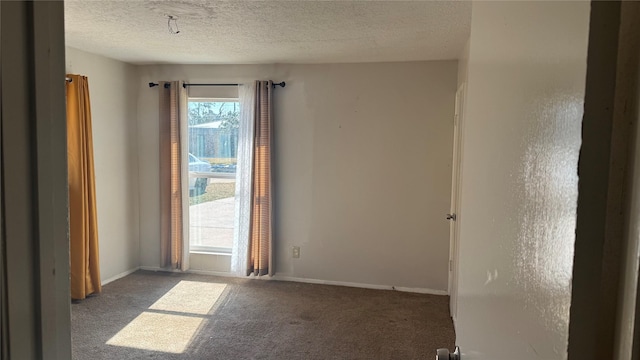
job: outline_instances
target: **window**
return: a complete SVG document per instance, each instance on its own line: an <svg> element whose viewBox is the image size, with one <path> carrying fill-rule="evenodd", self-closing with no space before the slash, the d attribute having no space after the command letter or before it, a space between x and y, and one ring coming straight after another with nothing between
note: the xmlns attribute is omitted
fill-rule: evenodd
<svg viewBox="0 0 640 360"><path fill-rule="evenodd" d="M239 118L239 102L235 99L190 99L188 106L189 182L189 243L191 252L230 253L233 241L235 221L235 190Z"/></svg>

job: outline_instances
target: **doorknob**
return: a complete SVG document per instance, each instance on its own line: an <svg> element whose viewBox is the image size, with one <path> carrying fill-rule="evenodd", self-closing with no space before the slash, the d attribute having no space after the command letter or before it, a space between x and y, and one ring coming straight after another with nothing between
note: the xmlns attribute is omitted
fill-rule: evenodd
<svg viewBox="0 0 640 360"><path fill-rule="evenodd" d="M447 214L446 217L447 220L451 220L456 221L456 215L455 213L453 214Z"/></svg>
<svg viewBox="0 0 640 360"><path fill-rule="evenodd" d="M450 353L448 349L446 349L442 348L437 350L436 360L461 360L461 356L459 347L456 346L456 347L453 353Z"/></svg>

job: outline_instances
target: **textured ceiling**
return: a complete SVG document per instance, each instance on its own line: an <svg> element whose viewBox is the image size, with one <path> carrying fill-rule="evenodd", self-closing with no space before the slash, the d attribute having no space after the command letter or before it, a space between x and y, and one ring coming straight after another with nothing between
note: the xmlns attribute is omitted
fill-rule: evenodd
<svg viewBox="0 0 640 360"><path fill-rule="evenodd" d="M213 1L192 0L150 1L135 0L122 1L66 0L65 7L66 41L68 46L128 62L141 64L164 63L196 64L304 63L370 62L454 59L458 57L469 34L471 11L471 4L467 1ZM173 35L168 32L166 14L178 17L179 34Z"/></svg>

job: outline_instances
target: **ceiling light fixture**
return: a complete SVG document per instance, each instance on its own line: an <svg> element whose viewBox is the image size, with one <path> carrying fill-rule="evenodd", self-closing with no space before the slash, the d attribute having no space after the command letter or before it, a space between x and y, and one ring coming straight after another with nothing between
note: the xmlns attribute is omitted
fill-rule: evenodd
<svg viewBox="0 0 640 360"><path fill-rule="evenodd" d="M175 16L171 15L167 15L168 21L167 23L169 32L174 35L180 33L177 22L178 18ZM173 25L172 23L173 21Z"/></svg>

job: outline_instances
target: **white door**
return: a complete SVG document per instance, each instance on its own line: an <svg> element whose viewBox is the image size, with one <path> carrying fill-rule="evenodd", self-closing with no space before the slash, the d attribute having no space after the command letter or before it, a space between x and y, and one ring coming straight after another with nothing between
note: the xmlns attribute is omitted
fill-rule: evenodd
<svg viewBox="0 0 640 360"><path fill-rule="evenodd" d="M464 95L465 83L461 84L456 93L455 103L454 124L453 156L452 167L452 183L450 213L446 215L450 223L450 245L449 268L449 281L450 309L451 315L455 320L457 309L457 297L458 267L457 263L458 259L458 235L459 213L459 194L461 174L460 169L462 153L461 148L462 143L461 124L464 99Z"/></svg>

